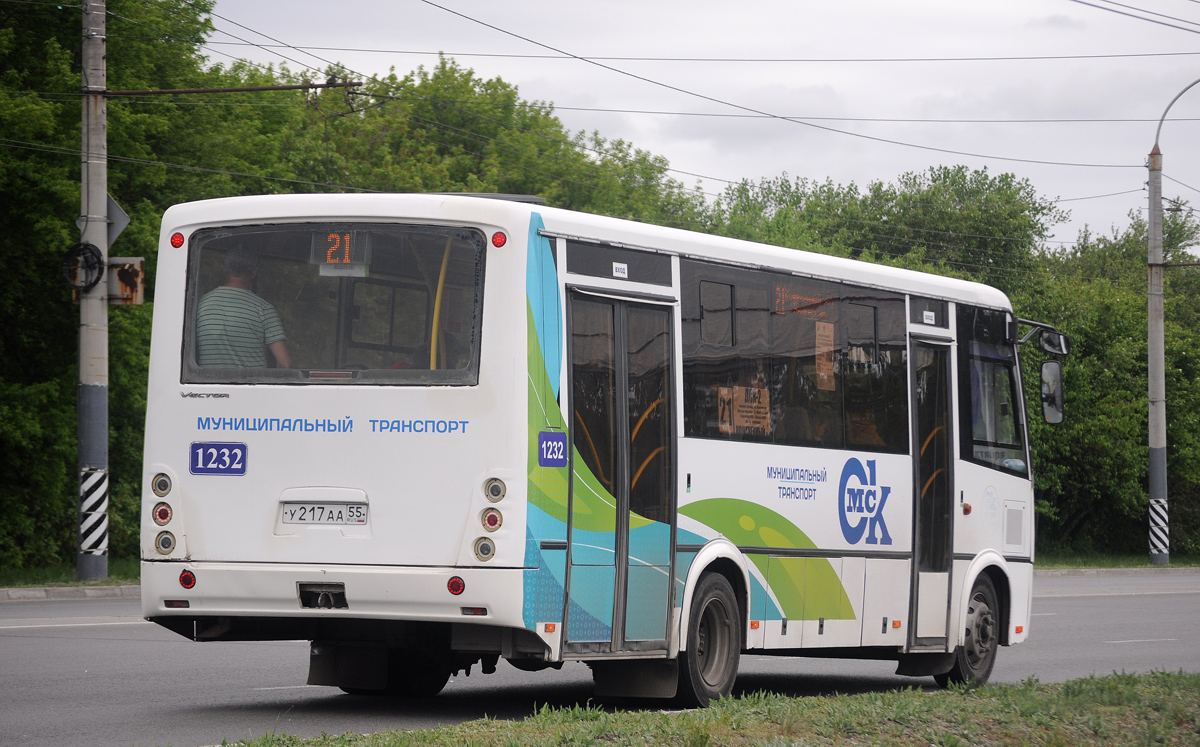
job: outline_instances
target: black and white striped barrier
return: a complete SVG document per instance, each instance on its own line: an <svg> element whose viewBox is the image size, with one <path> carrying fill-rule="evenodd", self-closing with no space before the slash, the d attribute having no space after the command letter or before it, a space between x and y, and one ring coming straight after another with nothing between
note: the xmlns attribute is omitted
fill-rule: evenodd
<svg viewBox="0 0 1200 747"><path fill-rule="evenodd" d="M80 474L79 501L80 510L79 521L79 550L80 554L107 555L108 546L108 471L99 469L83 469Z"/></svg>
<svg viewBox="0 0 1200 747"><path fill-rule="evenodd" d="M1149 513L1149 537L1150 553L1152 557L1156 555L1167 557L1169 550L1169 534L1167 504L1167 499L1155 498L1150 500Z"/></svg>

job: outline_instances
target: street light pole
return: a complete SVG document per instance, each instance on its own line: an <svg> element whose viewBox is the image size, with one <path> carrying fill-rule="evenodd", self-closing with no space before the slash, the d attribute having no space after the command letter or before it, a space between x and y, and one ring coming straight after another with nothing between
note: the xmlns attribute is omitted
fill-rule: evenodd
<svg viewBox="0 0 1200 747"><path fill-rule="evenodd" d="M1149 542L1150 562L1154 565L1167 565L1169 561L1169 543L1167 505L1167 484L1164 314L1162 282L1163 275L1162 218L1161 186L1162 176L1162 156L1157 141L1149 156L1148 302L1149 476Z"/></svg>
<svg viewBox="0 0 1200 747"><path fill-rule="evenodd" d="M1154 144L1148 159L1149 216L1148 237L1148 385L1149 407L1148 417L1149 475L1149 560L1154 565L1168 565L1169 559L1167 480L1164 315L1163 292L1163 263L1162 154L1159 147L1159 139L1164 121L1170 109L1181 96L1199 83L1199 78L1180 91L1167 106L1158 124Z"/></svg>

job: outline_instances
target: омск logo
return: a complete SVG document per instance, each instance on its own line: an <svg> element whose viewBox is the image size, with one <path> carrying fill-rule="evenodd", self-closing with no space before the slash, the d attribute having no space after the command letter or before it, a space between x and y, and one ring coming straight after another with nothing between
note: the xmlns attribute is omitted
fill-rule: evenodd
<svg viewBox="0 0 1200 747"><path fill-rule="evenodd" d="M891 545L892 541L882 513L892 487L877 486L875 460L867 460L865 470L862 462L856 458L850 458L842 469L838 494L838 506L841 529L846 540L851 544L857 544L866 532L866 544ZM857 488L851 484L852 480L857 483ZM857 517L857 522L852 524L852 519Z"/></svg>

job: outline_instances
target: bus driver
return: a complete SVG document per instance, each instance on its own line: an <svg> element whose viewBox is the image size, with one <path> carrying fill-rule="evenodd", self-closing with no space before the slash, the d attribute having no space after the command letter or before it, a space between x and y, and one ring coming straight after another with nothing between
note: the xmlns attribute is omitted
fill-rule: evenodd
<svg viewBox="0 0 1200 747"><path fill-rule="evenodd" d="M253 292L251 288L258 271L258 259L255 253L239 245L225 254L224 261L225 283L204 295L198 306L196 322L197 359L201 367L265 367L268 363L266 354L269 350L279 368L290 368L292 364L285 342L286 337L277 312L272 305Z"/></svg>

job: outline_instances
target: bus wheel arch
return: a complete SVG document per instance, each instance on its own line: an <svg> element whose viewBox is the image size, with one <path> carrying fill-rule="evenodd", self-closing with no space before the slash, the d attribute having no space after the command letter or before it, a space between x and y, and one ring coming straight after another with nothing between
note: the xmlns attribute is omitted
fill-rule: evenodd
<svg viewBox="0 0 1200 747"><path fill-rule="evenodd" d="M746 645L745 635L749 628L749 597L750 581L749 572L745 565L744 558L734 545L727 540L721 539L709 543L702 548L691 564L685 586L680 612L680 619L675 638L678 642L678 653L687 650L687 634L690 624L690 612L695 591L705 574L716 573L724 576L731 586L737 603L742 633L742 648Z"/></svg>

